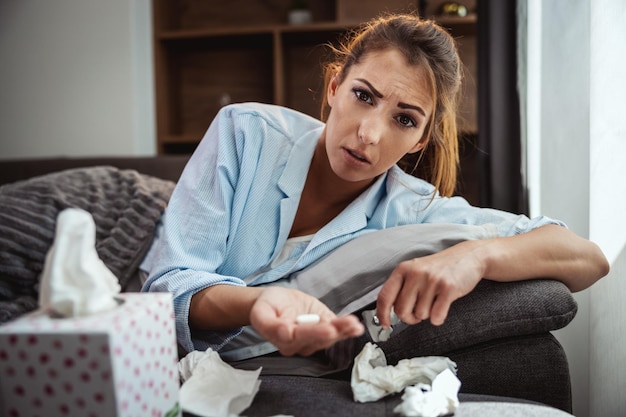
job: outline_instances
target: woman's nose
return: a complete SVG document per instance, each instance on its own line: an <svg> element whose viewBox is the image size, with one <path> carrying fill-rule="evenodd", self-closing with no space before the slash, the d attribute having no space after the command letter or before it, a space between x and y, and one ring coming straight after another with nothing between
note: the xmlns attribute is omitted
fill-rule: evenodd
<svg viewBox="0 0 626 417"><path fill-rule="evenodd" d="M358 131L358 135L359 139L363 144L370 145L375 145L379 143L382 137L383 133L383 122L374 118L368 118L362 120Z"/></svg>

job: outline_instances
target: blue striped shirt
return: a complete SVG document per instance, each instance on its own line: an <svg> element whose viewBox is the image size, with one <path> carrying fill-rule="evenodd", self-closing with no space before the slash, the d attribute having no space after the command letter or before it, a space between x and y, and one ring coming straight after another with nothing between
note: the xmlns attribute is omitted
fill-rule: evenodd
<svg viewBox="0 0 626 417"><path fill-rule="evenodd" d="M293 252L282 264L272 266L272 262L280 253L291 229L314 150L324 128L323 123L306 115L278 106L254 103L225 106L215 118L184 170L158 227L155 239L140 268L150 276L141 290L173 293L178 341L186 351L211 349L218 350L241 330L207 332L191 331L188 325L188 314L191 297L198 291L216 284L245 285L251 286L272 282L308 266L342 244L363 234L395 226L420 223L495 224L501 236L515 235L555 221L545 217L530 219L525 216L471 206L461 197L445 198L437 195L431 202L434 186L407 174L395 166L382 176L337 216L314 235L310 243Z"/></svg>

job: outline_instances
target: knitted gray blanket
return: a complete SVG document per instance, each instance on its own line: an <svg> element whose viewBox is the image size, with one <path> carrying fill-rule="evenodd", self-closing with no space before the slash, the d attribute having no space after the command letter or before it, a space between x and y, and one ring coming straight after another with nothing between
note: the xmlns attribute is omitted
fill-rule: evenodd
<svg viewBox="0 0 626 417"><path fill-rule="evenodd" d="M96 227L96 251L104 263L118 278L123 291L137 271L138 266L150 245L156 225L166 206L175 183L141 174L134 170L122 170L107 166L72 169L0 186L0 324L37 308L39 276L42 271L46 255L54 239L57 214L68 207L80 208L92 214Z"/></svg>

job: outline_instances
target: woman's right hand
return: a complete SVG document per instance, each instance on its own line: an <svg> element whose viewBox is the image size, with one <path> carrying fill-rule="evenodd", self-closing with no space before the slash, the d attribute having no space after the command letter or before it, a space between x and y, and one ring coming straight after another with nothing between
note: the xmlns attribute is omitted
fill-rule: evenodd
<svg viewBox="0 0 626 417"><path fill-rule="evenodd" d="M316 298L297 290L279 287L267 287L259 295L254 303L250 312L250 323L261 336L272 343L279 349L280 353L287 356L296 355L308 356L319 350L327 348L339 341L364 334L364 327L357 317L353 315L338 317L325 305ZM321 319L317 324L307 323L298 324L297 317L304 314L317 314Z"/></svg>

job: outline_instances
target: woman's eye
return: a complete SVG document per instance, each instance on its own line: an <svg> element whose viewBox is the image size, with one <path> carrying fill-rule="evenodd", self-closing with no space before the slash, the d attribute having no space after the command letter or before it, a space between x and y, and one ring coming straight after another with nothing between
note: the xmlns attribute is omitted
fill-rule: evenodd
<svg viewBox="0 0 626 417"><path fill-rule="evenodd" d="M410 117L406 115L399 115L401 116L397 116L396 120L404 127L415 127L416 125L415 121Z"/></svg>
<svg viewBox="0 0 626 417"><path fill-rule="evenodd" d="M365 91L357 89L353 89L353 91L357 99L366 103L370 104L372 103L372 99L370 95Z"/></svg>

